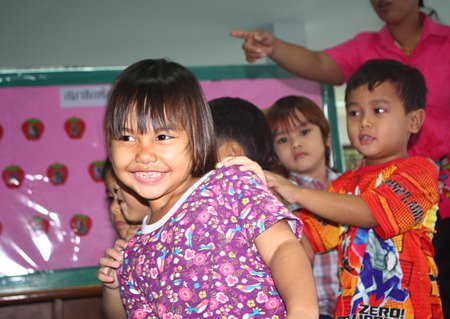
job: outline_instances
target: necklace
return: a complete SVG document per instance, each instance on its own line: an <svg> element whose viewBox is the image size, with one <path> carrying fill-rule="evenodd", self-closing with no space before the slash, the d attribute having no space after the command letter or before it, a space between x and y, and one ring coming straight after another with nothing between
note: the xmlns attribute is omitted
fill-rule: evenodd
<svg viewBox="0 0 450 319"><path fill-rule="evenodd" d="M411 47L401 46L401 48L405 55L410 56L413 51L415 47Z"/></svg>
<svg viewBox="0 0 450 319"><path fill-rule="evenodd" d="M406 56L410 56L419 43L420 42L420 38L422 34L422 26L418 31L406 37L402 37L404 40L400 42L393 34L392 36L394 39L395 43L403 52Z"/></svg>
<svg viewBox="0 0 450 319"><path fill-rule="evenodd" d="M421 34L419 33L415 38L413 42L409 45L404 45L400 44L396 39L395 41L396 45L401 49L406 56L410 56L416 47L419 42L420 42L420 38Z"/></svg>
<svg viewBox="0 0 450 319"><path fill-rule="evenodd" d="M410 56L414 50L417 45L417 42L415 45L411 46L406 46L402 45L397 41L395 41L395 43L403 52L406 56Z"/></svg>

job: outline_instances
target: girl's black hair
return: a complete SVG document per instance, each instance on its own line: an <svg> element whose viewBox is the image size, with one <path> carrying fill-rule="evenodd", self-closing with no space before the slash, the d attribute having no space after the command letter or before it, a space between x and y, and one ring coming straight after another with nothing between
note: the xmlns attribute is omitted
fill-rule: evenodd
<svg viewBox="0 0 450 319"><path fill-rule="evenodd" d="M149 129L154 131L165 130L186 131L189 139L189 145L192 152L192 176L199 177L215 167L217 160L217 153L211 114L203 92L197 79L191 71L177 63L161 59L148 59L134 63L123 71L114 82L107 104L104 121L106 143L109 149L112 140L120 137L124 131L128 122L135 123L137 127L131 128L141 134L147 133Z"/></svg>
<svg viewBox="0 0 450 319"><path fill-rule="evenodd" d="M269 169L271 165L270 163L273 155L271 132L263 111L251 102L240 98L227 97L223 97L209 101L210 106L214 122L214 128L216 136L219 142L224 141L233 140L240 144L249 158L255 161L264 169Z"/></svg>

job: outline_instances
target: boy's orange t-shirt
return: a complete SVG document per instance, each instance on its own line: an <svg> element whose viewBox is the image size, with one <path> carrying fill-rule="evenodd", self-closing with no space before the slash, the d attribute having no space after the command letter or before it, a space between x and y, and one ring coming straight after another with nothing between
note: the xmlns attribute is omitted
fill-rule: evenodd
<svg viewBox="0 0 450 319"><path fill-rule="evenodd" d="M328 223L303 210L300 215L304 223L304 230L316 252L323 252L338 247L339 272L341 289L338 298L335 318L366 319L404 319L409 318L422 319L442 318L442 310L437 281L437 268L435 263L432 242L439 195L437 169L430 160L420 157L413 157L393 161L382 165L363 167L359 170L346 172L331 184L327 191L361 196L366 202L379 224L374 228L366 228Z"/></svg>

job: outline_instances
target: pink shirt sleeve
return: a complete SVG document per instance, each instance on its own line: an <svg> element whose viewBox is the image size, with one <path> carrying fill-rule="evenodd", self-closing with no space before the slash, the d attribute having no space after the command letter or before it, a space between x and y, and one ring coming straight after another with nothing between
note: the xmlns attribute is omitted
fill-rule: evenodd
<svg viewBox="0 0 450 319"><path fill-rule="evenodd" d="M375 33L364 32L358 34L353 38L324 51L333 58L343 73L346 81L347 82L353 73L367 60L380 58L384 55L379 51L379 45L381 41L379 34Z"/></svg>

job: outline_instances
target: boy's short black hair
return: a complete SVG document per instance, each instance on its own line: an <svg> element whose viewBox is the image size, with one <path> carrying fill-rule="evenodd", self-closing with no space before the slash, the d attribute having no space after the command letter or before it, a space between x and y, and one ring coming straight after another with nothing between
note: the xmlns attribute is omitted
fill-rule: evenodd
<svg viewBox="0 0 450 319"><path fill-rule="evenodd" d="M366 62L353 74L347 83L345 94L345 99L347 102L349 93L363 85L366 85L370 91L379 85L385 82L391 82L396 88L397 93L404 105L406 114L417 109L425 109L427 89L423 74L417 69L394 60L384 59L374 59Z"/></svg>
<svg viewBox="0 0 450 319"><path fill-rule="evenodd" d="M250 102L241 98L223 97L209 101L214 124L214 131L219 144L223 141L233 140L240 144L246 154L251 160L255 161L264 169L270 168L270 162L272 155L272 144L271 131L264 114L257 106Z"/></svg>

